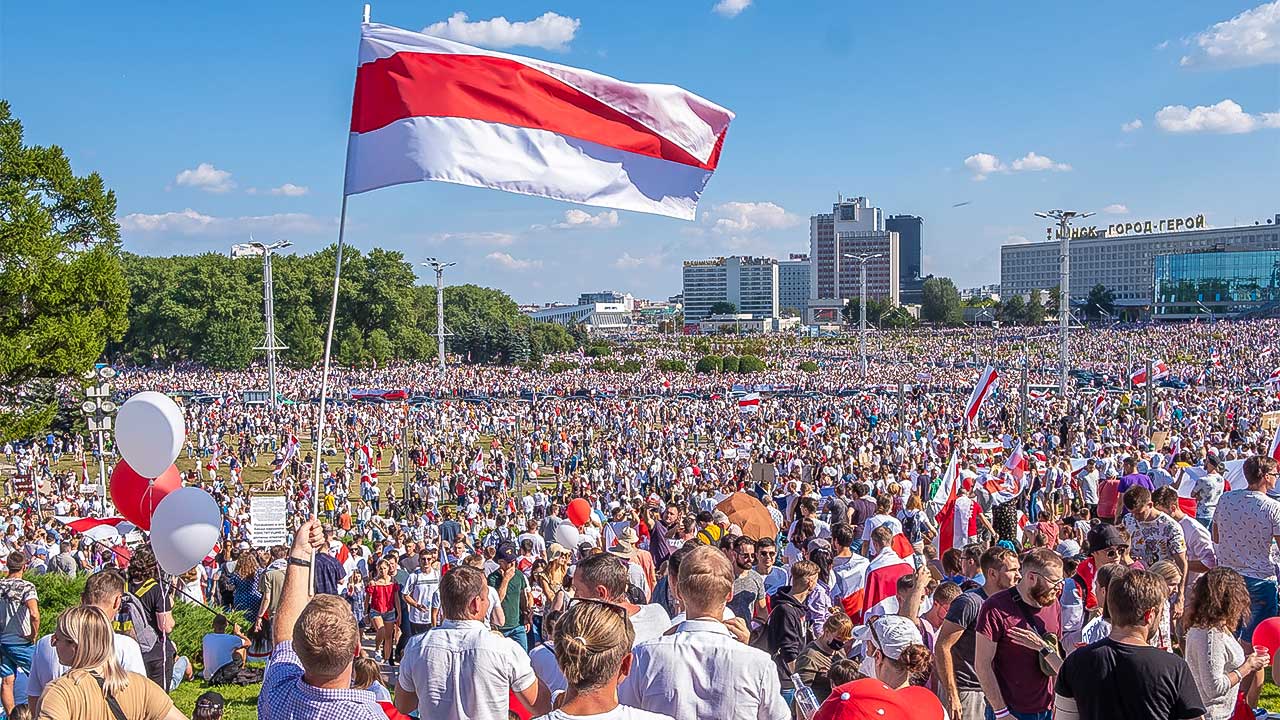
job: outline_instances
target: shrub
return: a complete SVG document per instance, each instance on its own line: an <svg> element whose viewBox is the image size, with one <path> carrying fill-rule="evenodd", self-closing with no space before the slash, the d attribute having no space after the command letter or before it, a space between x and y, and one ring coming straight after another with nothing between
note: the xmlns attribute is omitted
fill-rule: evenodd
<svg viewBox="0 0 1280 720"><path fill-rule="evenodd" d="M612 352L611 346L596 344L598 345L592 345L586 348L585 355L588 357L596 358L609 356Z"/></svg>
<svg viewBox="0 0 1280 720"><path fill-rule="evenodd" d="M555 360L548 364L548 370L553 373L559 373L578 369L579 365L575 362L563 360Z"/></svg>
<svg viewBox="0 0 1280 720"><path fill-rule="evenodd" d="M612 372L620 370L620 365L617 360L611 359L595 359L592 364L592 369L599 372Z"/></svg>
<svg viewBox="0 0 1280 720"><path fill-rule="evenodd" d="M749 373L762 372L766 370L766 366L763 360L754 355L744 355L739 358L739 372L744 373Z"/></svg>
<svg viewBox="0 0 1280 720"><path fill-rule="evenodd" d="M731 355L727 355L722 358L721 371L725 373L737 373L739 370L739 357Z"/></svg>
<svg viewBox="0 0 1280 720"><path fill-rule="evenodd" d="M639 360L629 359L624 362L621 367L622 372L629 373L636 373L640 372L642 368L642 364Z"/></svg>
<svg viewBox="0 0 1280 720"><path fill-rule="evenodd" d="M813 373L819 370L817 363L813 361L804 361L799 364L799 370L808 373Z"/></svg>
<svg viewBox="0 0 1280 720"><path fill-rule="evenodd" d="M656 370L666 372L687 372L687 365L683 360L675 359L659 359L656 364Z"/></svg>
<svg viewBox="0 0 1280 720"><path fill-rule="evenodd" d="M695 370L700 373L713 373L722 371L722 359L716 355L705 355L696 362Z"/></svg>

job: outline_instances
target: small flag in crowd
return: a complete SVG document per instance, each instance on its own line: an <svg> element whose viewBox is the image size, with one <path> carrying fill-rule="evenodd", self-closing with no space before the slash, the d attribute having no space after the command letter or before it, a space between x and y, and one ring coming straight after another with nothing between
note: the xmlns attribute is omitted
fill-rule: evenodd
<svg viewBox="0 0 1280 720"><path fill-rule="evenodd" d="M1167 364L1161 360L1156 360L1151 363L1153 380L1158 380L1169 376L1171 372ZM1135 385L1143 385L1147 383L1147 370L1144 366L1133 372L1130 377L1131 382Z"/></svg>
<svg viewBox="0 0 1280 720"><path fill-rule="evenodd" d="M749 393L740 397L738 401L738 406L740 413L747 414L755 413L759 410L760 400L760 395L757 393Z"/></svg>
<svg viewBox="0 0 1280 720"><path fill-rule="evenodd" d="M1272 371L1269 376L1263 383L1275 389L1280 389L1280 367L1278 367Z"/></svg>
<svg viewBox="0 0 1280 720"><path fill-rule="evenodd" d="M975 420L981 406L998 384L999 375L993 366L987 366L979 378L966 406L965 419L971 423Z"/></svg>

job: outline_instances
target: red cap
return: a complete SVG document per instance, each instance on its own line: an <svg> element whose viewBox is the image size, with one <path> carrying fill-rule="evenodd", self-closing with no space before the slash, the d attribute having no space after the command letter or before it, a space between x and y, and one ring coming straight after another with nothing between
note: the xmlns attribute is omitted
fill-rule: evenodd
<svg viewBox="0 0 1280 720"><path fill-rule="evenodd" d="M925 688L916 685L896 691L875 678L864 678L836 687L814 716L813 720L942 720L945 716L941 703L933 693Z"/></svg>

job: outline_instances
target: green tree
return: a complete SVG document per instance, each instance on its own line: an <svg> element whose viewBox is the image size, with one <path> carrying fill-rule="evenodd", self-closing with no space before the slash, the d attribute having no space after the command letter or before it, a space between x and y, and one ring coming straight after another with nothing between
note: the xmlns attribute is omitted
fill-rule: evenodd
<svg viewBox="0 0 1280 720"><path fill-rule="evenodd" d="M530 329L530 342L532 357L541 357L545 355L567 352L576 347L576 340L563 325L543 322L531 322Z"/></svg>
<svg viewBox="0 0 1280 720"><path fill-rule="evenodd" d="M1038 326L1042 324L1045 318L1046 310L1039 293L1033 292L1030 299L1026 304L1023 317L1025 324L1032 326Z"/></svg>
<svg viewBox="0 0 1280 720"><path fill-rule="evenodd" d="M77 177L61 148L24 145L22 124L12 116L8 102L0 100L0 409L0 440L30 436L48 426L56 412L53 380L74 376L90 369L110 341L118 340L126 330L129 289L122 268L114 192L107 190L97 172Z"/></svg>
<svg viewBox="0 0 1280 720"><path fill-rule="evenodd" d="M722 360L720 356L714 355L705 355L696 362L695 369L698 373L704 374L721 372L722 366Z"/></svg>
<svg viewBox="0 0 1280 720"><path fill-rule="evenodd" d="M896 329L903 329L913 327L917 321L905 308L899 306L892 308L881 316L880 323L881 327Z"/></svg>
<svg viewBox="0 0 1280 720"><path fill-rule="evenodd" d="M721 361L721 372L728 373L737 373L739 370L739 357L732 355L724 355Z"/></svg>
<svg viewBox="0 0 1280 720"><path fill-rule="evenodd" d="M931 277L924 281L922 291L922 307L921 312L924 319L930 322L954 325L962 322L962 316L959 293L954 284L949 278L941 277Z"/></svg>
<svg viewBox="0 0 1280 720"><path fill-rule="evenodd" d="M737 307L735 303L724 301L719 301L711 305L709 311L711 315L727 314L731 315L737 313Z"/></svg>
<svg viewBox="0 0 1280 720"><path fill-rule="evenodd" d="M749 354L743 355L739 358L739 372L746 373L762 372L767 369L766 364L756 355Z"/></svg>
<svg viewBox="0 0 1280 720"><path fill-rule="evenodd" d="M893 307L889 301L884 299L868 298L867 307L867 321L870 326L880 323L885 314L890 311ZM860 300L855 298L850 300L845 306L843 310L844 321L848 324L858 324L860 320Z"/></svg>
<svg viewBox="0 0 1280 720"><path fill-rule="evenodd" d="M1111 316L1115 315L1114 293L1103 285L1098 284L1090 289L1087 297L1085 311L1087 316L1094 319L1100 319L1104 313Z"/></svg>
<svg viewBox="0 0 1280 720"><path fill-rule="evenodd" d="M366 338L365 349L369 357L381 367L393 358L393 346L387 331L379 327L370 331Z"/></svg>
<svg viewBox="0 0 1280 720"><path fill-rule="evenodd" d="M1004 302L998 313L998 319L1003 322L1013 324L1020 324L1025 322L1026 314L1026 303L1021 295L1015 295Z"/></svg>

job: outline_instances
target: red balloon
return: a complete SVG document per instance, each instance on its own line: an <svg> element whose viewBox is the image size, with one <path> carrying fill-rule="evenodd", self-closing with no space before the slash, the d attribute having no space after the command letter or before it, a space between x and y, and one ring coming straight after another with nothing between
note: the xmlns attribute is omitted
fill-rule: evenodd
<svg viewBox="0 0 1280 720"><path fill-rule="evenodd" d="M171 465L166 471L152 481L141 497L138 510L140 522L134 523L144 530L150 531L150 521L156 507L168 494L176 490L182 486L181 476L176 466Z"/></svg>
<svg viewBox="0 0 1280 720"><path fill-rule="evenodd" d="M122 459L112 470L109 485L109 492L111 500L120 515L134 524L141 526L139 504L151 481L135 471Z"/></svg>
<svg viewBox="0 0 1280 720"><path fill-rule="evenodd" d="M1271 617L1264 620L1257 626L1252 635L1252 645L1266 647L1273 657L1280 648L1280 617Z"/></svg>
<svg viewBox="0 0 1280 720"><path fill-rule="evenodd" d="M576 526L580 527L586 524L589 520L591 516L591 507L587 500L580 498L576 498L570 502L567 508L568 519Z"/></svg>

